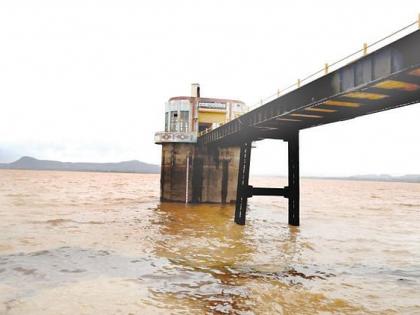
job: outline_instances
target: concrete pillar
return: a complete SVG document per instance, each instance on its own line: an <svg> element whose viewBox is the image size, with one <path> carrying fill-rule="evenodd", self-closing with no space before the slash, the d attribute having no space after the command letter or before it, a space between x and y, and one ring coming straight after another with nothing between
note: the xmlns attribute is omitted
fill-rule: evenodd
<svg viewBox="0 0 420 315"><path fill-rule="evenodd" d="M234 202L236 198L236 192L239 158L239 147L220 148L206 147L200 147L196 144L174 143L163 143L162 148L161 179L161 199L165 201L191 202L214 203L227 203Z"/></svg>
<svg viewBox="0 0 420 315"><path fill-rule="evenodd" d="M190 196L191 186L190 180L191 176L191 166L188 172L189 177L187 180L187 162L192 160L187 158L192 156L194 152L194 144L172 143L164 143L162 147L161 176L160 184L161 192L161 200L166 201L173 201L186 202L186 195Z"/></svg>

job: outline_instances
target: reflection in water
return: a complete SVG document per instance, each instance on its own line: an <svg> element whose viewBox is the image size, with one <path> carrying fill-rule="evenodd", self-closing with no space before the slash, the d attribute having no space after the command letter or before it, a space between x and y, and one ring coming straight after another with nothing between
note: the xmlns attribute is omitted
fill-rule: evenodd
<svg viewBox="0 0 420 315"><path fill-rule="evenodd" d="M274 197L257 197L250 200L248 220L246 227L233 224L234 205L190 205L158 202L158 175L7 171L0 172L0 314L117 314L186 314L248 314L381 313L420 313L418 294L420 287L420 185L413 184L304 180L302 184L303 197L302 228L287 226L286 200ZM268 186L282 179L274 178L256 178L257 185Z"/></svg>
<svg viewBox="0 0 420 315"><path fill-rule="evenodd" d="M234 310L251 310L242 301L248 297L249 292L236 284L241 276L241 271L255 249L251 239L244 233L244 229L232 223L233 207L216 205L186 205L179 203L161 203L158 209L164 219L161 226L161 234L164 239L156 243L155 252L157 256L166 257L180 269L189 270L195 277L189 281L173 282L166 287L153 291L157 299L166 299L168 295L177 298L188 299L192 305L196 300L200 305L199 309L208 309L213 311L228 312Z"/></svg>

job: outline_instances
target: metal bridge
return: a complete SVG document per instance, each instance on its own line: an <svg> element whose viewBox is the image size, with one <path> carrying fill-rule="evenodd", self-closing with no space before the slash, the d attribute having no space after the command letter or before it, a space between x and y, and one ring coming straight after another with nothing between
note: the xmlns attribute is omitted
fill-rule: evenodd
<svg viewBox="0 0 420 315"><path fill-rule="evenodd" d="M289 224L299 226L299 130L350 119L365 115L420 102L420 30L417 30L369 54L365 43L362 57L328 74L328 66L325 67L325 75L301 87L299 80L297 89L274 99L267 103L225 124L198 137L199 146L241 146L235 217L235 223L245 224L247 199L255 195L276 195L288 198L289 204ZM288 142L288 186L281 188L259 188L248 185L251 150L251 142L264 139L280 139ZM408 26L418 23L420 29L420 17L418 21Z"/></svg>

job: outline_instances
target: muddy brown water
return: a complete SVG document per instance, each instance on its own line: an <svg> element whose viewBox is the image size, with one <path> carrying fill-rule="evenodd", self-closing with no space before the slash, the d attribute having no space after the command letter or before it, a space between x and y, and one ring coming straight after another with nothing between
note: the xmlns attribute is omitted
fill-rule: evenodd
<svg viewBox="0 0 420 315"><path fill-rule="evenodd" d="M159 175L0 170L0 314L420 314L420 184L319 180L301 180L302 203L301 226L297 228L287 226L287 202L280 197L255 197L250 200L246 227L238 226L232 222L234 205L189 205L159 202ZM254 177L251 185L283 187L285 178Z"/></svg>

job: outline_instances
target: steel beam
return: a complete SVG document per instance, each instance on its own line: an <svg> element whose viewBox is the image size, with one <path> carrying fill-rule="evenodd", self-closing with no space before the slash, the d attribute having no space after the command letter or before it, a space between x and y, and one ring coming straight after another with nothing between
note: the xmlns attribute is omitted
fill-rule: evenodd
<svg viewBox="0 0 420 315"><path fill-rule="evenodd" d="M263 196L280 196L287 197L288 195L288 187L282 188L275 188L267 187L269 188L258 187L248 186L249 188L248 187L249 194L248 192L249 197L256 196L256 195Z"/></svg>
<svg viewBox="0 0 420 315"><path fill-rule="evenodd" d="M325 75L271 101L199 137L197 142L204 145L214 144L235 146L243 142L243 137L247 137L253 140L271 138L282 139L287 133L312 127L355 118L361 116L412 104L420 101L420 40L420 29L404 37Z"/></svg>
<svg viewBox="0 0 420 315"><path fill-rule="evenodd" d="M246 216L247 200L249 196L248 188L249 178L250 161L251 155L251 149L252 141L246 141L241 145L240 152L240 156L238 176L237 193L235 213L235 217L234 222L240 225L244 225L245 223Z"/></svg>
<svg viewBox="0 0 420 315"><path fill-rule="evenodd" d="M234 222L240 225L244 225L246 218L247 202L249 198L256 195L265 196L282 196L288 199L288 224L294 226L299 226L299 208L300 194L299 159L299 133L297 130L294 134L289 134L286 140L288 143L288 186L282 188L260 187L254 187L248 184L249 182L249 176L251 152L251 141L246 141L241 145L238 175L237 194Z"/></svg>
<svg viewBox="0 0 420 315"><path fill-rule="evenodd" d="M287 139L288 143L288 208L288 219L289 225L299 226L299 213L300 193L299 162L299 133L297 132Z"/></svg>

